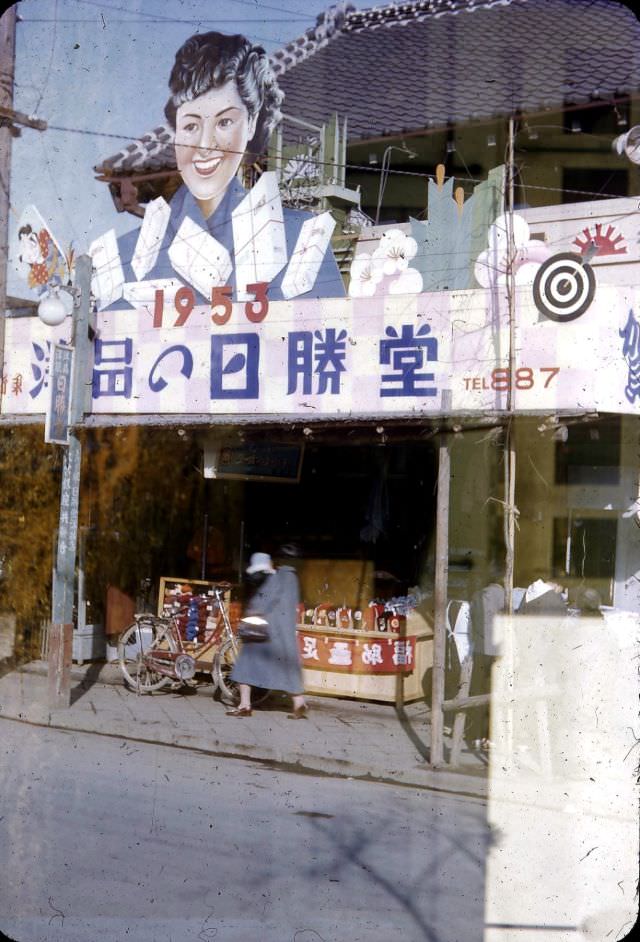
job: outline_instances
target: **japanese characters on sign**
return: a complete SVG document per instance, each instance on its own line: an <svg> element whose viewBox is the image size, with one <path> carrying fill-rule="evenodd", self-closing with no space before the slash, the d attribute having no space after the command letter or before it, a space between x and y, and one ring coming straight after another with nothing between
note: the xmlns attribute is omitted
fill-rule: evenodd
<svg viewBox="0 0 640 942"><path fill-rule="evenodd" d="M56 560L56 569L58 573L73 573L75 568L76 552L75 539L72 535L77 533L79 488L81 465L81 455L78 447L69 447L64 454L65 472L62 476Z"/></svg>
<svg viewBox="0 0 640 942"><path fill-rule="evenodd" d="M478 290L367 298L334 298L270 302L263 283L247 285L248 300L234 303L226 287L212 288L210 305L196 304L193 290L184 286L171 295L157 289L155 296L133 309L98 312L92 375L92 412L96 414L198 414L303 416L313 418L499 411L507 408L510 390L515 411L531 412L565 408L637 413L640 407L638 321L639 289L599 284L593 304L579 319L559 323L540 315L528 290L516 290L515 363L509 368L509 312L506 294ZM54 343L65 339L62 328L48 328L36 318L8 319L2 407L7 415L47 412L47 378Z"/></svg>
<svg viewBox="0 0 640 942"><path fill-rule="evenodd" d="M330 299L269 303L263 283L248 284L249 300L233 303L225 288L213 288L210 307L198 306L189 288L179 289L172 303L167 303L161 290L156 293L152 310L141 306L134 312L100 312L93 373L93 411L97 413L262 413L301 414L315 409L319 414L348 414L354 411L432 411L440 399L441 382L448 379L450 356L448 335L445 330L446 306L435 304L432 315L420 299L405 299L403 317L398 321L393 304L352 302L342 299ZM443 355L447 373L438 368Z"/></svg>
<svg viewBox="0 0 640 942"><path fill-rule="evenodd" d="M204 461L203 474L205 478L289 482L294 483L300 480L302 462L303 446L298 445L267 442L246 442L241 445L220 445L215 442L204 442Z"/></svg>
<svg viewBox="0 0 640 942"><path fill-rule="evenodd" d="M298 644L303 668L340 672L365 674L386 673L411 673L414 668L415 646L415 637L411 636L399 638L381 637L382 638L345 639L330 635L305 633L302 629L298 634Z"/></svg>
<svg viewBox="0 0 640 942"><path fill-rule="evenodd" d="M45 418L45 442L66 445L69 441L69 411L72 388L72 374L74 350L69 346L52 343L51 363L49 374L49 387L50 397Z"/></svg>
<svg viewBox="0 0 640 942"><path fill-rule="evenodd" d="M630 308L625 326L619 333L623 340L623 347L622 352L628 367L627 382L625 388L625 396L630 404L634 404L640 397L640 325L633 309Z"/></svg>

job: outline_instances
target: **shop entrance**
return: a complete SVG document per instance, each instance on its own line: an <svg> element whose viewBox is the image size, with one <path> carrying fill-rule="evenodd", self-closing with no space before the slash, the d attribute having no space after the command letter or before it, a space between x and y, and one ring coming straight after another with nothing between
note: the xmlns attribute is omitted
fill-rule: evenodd
<svg viewBox="0 0 640 942"><path fill-rule="evenodd" d="M361 609L374 600L383 601L408 595L411 590L432 581L432 544L435 516L436 453L430 443L403 442L381 445L361 440L354 445L332 440L319 444L306 444L298 484L244 483L245 545L247 551L263 550L276 555L283 543L293 542L299 547L301 590L306 605L325 603Z"/></svg>
<svg viewBox="0 0 640 942"><path fill-rule="evenodd" d="M437 451L426 428L394 428L384 436L376 429L344 429L314 430L312 435L292 437L291 430L263 429L218 435L225 447L245 446L254 464L291 447L301 449L300 475L263 475L277 480L255 480L251 473L220 474L220 462L213 477L206 477L205 432L171 434L171 461L167 464L168 436L166 430L134 428L121 434L95 433L96 448L87 449L92 462L111 467L92 509L95 533L87 584L90 599L107 597L107 634L114 638L127 624L113 600L116 593L127 601L131 610L164 612L173 603L209 590L208 582L231 582L229 606L234 622L241 614L245 597L245 571L251 552L269 552L278 564L283 544L295 543L302 606L298 613L300 649L312 652L304 680L308 690L395 701L399 677L405 682L406 700L421 697L432 644Z"/></svg>
<svg viewBox="0 0 640 942"><path fill-rule="evenodd" d="M366 438L339 441L336 434L327 440L306 443L299 482L286 484L243 481L244 552L268 551L278 564L283 545L294 544L297 549L296 567L299 579L301 603L298 610L298 638L306 691L390 702L423 698L432 656L433 634L433 589L437 455L431 443L409 440L380 444Z"/></svg>

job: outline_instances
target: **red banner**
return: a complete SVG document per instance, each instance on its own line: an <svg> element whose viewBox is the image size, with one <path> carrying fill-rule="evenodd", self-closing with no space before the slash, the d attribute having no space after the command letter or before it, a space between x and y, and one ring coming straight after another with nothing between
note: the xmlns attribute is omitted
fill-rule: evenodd
<svg viewBox="0 0 640 942"><path fill-rule="evenodd" d="M387 673L410 673L414 670L415 637L389 638L381 634L380 638L342 638L336 635L309 633L299 628L298 633L298 643L303 667L333 672L366 674Z"/></svg>

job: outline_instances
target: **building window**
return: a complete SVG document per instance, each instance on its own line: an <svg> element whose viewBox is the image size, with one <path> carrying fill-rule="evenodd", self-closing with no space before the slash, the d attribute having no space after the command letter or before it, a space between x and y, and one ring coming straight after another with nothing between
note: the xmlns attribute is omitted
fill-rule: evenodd
<svg viewBox="0 0 640 942"><path fill-rule="evenodd" d="M608 135L614 136L623 132L629 126L630 103L628 98L621 98L615 102L595 103L583 108L566 108L563 115L563 125L565 133L572 133L580 131L584 133Z"/></svg>
<svg viewBox="0 0 640 942"><path fill-rule="evenodd" d="M629 191L629 174L627 170L620 169L588 168L563 168L562 175L562 203L586 202L598 199L607 199L627 196Z"/></svg>
<svg viewBox="0 0 640 942"><path fill-rule="evenodd" d="M611 517L573 516L569 518L555 518L553 533L553 576L560 579L566 577L610 583L615 578L615 561L617 526L617 518Z"/></svg>
<svg viewBox="0 0 640 942"><path fill-rule="evenodd" d="M561 427L557 435L555 455L555 483L569 485L614 485L619 484L621 443L621 420L618 415L595 423L583 423Z"/></svg>

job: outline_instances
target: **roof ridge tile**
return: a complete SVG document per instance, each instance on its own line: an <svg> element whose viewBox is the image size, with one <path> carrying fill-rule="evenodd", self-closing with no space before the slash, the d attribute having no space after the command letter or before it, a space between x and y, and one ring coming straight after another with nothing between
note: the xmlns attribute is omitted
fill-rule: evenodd
<svg viewBox="0 0 640 942"><path fill-rule="evenodd" d="M317 17L315 26L305 31L304 35L293 40L271 55L270 59L273 70L277 76L282 75L292 64L296 64L314 54L329 43L335 36L341 32L348 18L356 9L351 0L339 0L339 2L331 6Z"/></svg>

